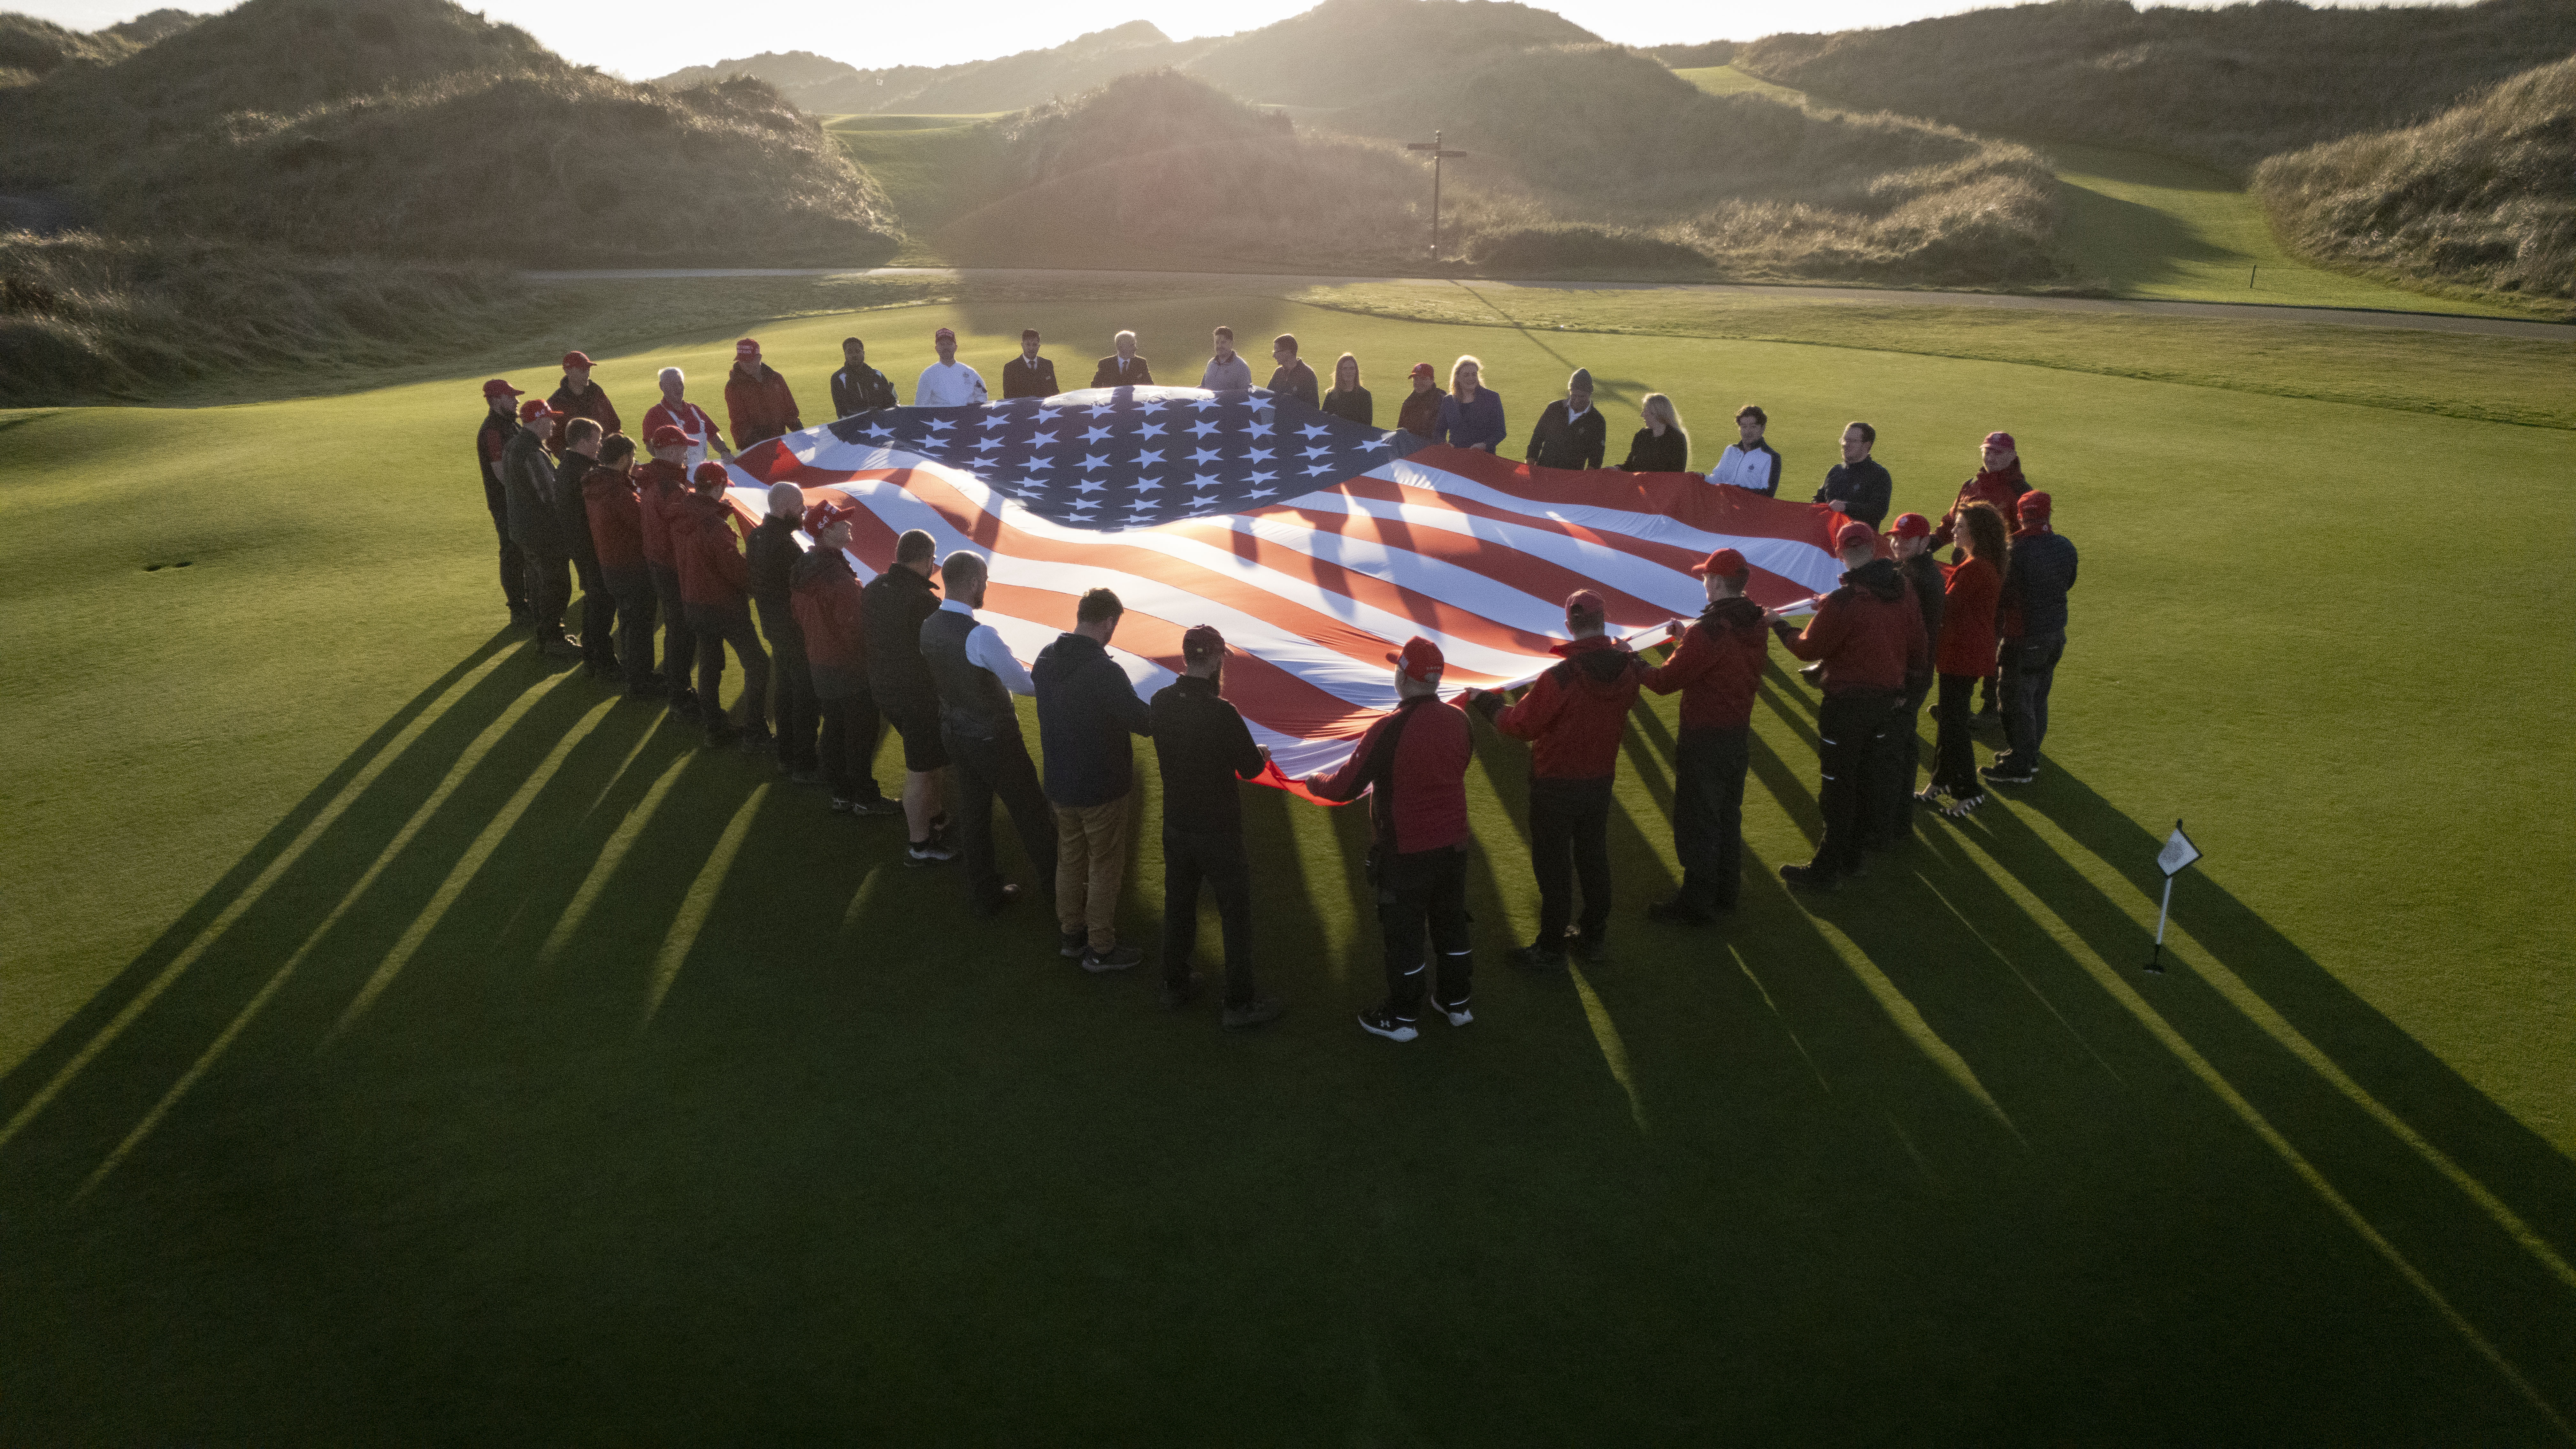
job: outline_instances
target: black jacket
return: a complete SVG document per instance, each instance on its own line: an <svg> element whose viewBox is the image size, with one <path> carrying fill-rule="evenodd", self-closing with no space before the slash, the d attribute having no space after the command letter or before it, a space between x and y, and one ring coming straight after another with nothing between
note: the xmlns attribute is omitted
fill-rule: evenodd
<svg viewBox="0 0 2576 1449"><path fill-rule="evenodd" d="M1927 647L1937 647L1945 599L1946 576L1928 547L1925 552L1897 563L1898 570L1913 588L1925 628ZM1928 663L1920 677L1908 680L1909 692L1927 689L1933 681L1933 671Z"/></svg>
<svg viewBox="0 0 2576 1449"><path fill-rule="evenodd" d="M1627 457L1618 467L1625 472L1687 472L1689 445L1686 433L1677 428L1667 428L1661 437L1655 436L1651 428L1639 428L1635 434Z"/></svg>
<svg viewBox="0 0 2576 1449"><path fill-rule="evenodd" d="M1369 428L1374 426L1373 397L1365 388L1356 388L1347 392L1336 389L1323 393L1320 407L1323 412Z"/></svg>
<svg viewBox="0 0 2576 1449"><path fill-rule="evenodd" d="M774 647L803 651L803 636L793 613L791 573L805 553L795 539L798 523L769 515L752 532L745 546L747 591L756 604L764 632Z"/></svg>
<svg viewBox="0 0 2576 1449"><path fill-rule="evenodd" d="M1059 393L1054 365L1051 359L1040 357L1033 362L1022 356L1015 356L1003 365L1001 372L1003 399L1048 397Z"/></svg>
<svg viewBox="0 0 2576 1449"><path fill-rule="evenodd" d="M589 526L584 484L588 472L598 466L595 460L578 453L567 451L556 463L556 480L550 501L558 529L565 541L567 553L584 567L596 569L599 564Z"/></svg>
<svg viewBox="0 0 2576 1449"><path fill-rule="evenodd" d="M1241 808L1236 780L1257 778L1267 765L1237 709L1219 694L1215 681L1183 675L1151 698L1148 711L1162 785L1163 829L1174 832L1240 834Z"/></svg>
<svg viewBox="0 0 2576 1449"><path fill-rule="evenodd" d="M858 412L899 406L894 387L884 373L861 363L855 368L847 366L834 372L829 380L836 417L848 417Z"/></svg>
<svg viewBox="0 0 2576 1449"><path fill-rule="evenodd" d="M1857 464L1838 464L1830 469L1824 484L1811 500L1818 503L1843 502L1845 516L1877 528L1887 515L1892 495L1892 479L1888 471L1872 457Z"/></svg>
<svg viewBox="0 0 2576 1449"><path fill-rule="evenodd" d="M2043 534L2022 533L2014 535L2001 594L2001 609L2008 633L2018 638L2062 632L2068 624L2068 594L2076 582L2078 563L2076 546L2061 535L2051 532Z"/></svg>
<svg viewBox="0 0 2576 1449"><path fill-rule="evenodd" d="M936 705L937 695L931 673L921 654L920 635L922 622L939 609L940 597L929 579L902 565L894 565L863 588L862 615L870 689L877 702L887 711L918 710Z"/></svg>
<svg viewBox="0 0 2576 1449"><path fill-rule="evenodd" d="M1606 424L1598 408L1588 408L1580 419L1570 418L1570 405L1561 399L1546 406L1531 438L1525 457L1531 465L1563 469L1601 468L1606 446Z"/></svg>
<svg viewBox="0 0 2576 1449"><path fill-rule="evenodd" d="M1044 761L1042 786L1049 801L1062 808L1084 809L1123 799L1133 786L1133 750L1127 736L1151 734L1150 714L1126 675L1098 641L1069 631L1041 651L1032 669Z"/></svg>
<svg viewBox="0 0 2576 1449"><path fill-rule="evenodd" d="M1118 357L1114 354L1099 360L1091 386L1095 388L1108 388L1122 386L1146 386L1154 384L1148 360L1140 354L1130 359L1122 371Z"/></svg>
<svg viewBox="0 0 2576 1449"><path fill-rule="evenodd" d="M489 511L506 519L506 493L498 471L498 464L509 438L520 430L514 419L497 412L487 411L477 435L477 456Z"/></svg>
<svg viewBox="0 0 2576 1449"><path fill-rule="evenodd" d="M1319 384L1314 370L1299 357L1274 370L1267 389L1276 397L1296 397L1311 406L1319 406Z"/></svg>
<svg viewBox="0 0 2576 1449"><path fill-rule="evenodd" d="M556 468L534 430L521 427L504 447L499 470L504 488L509 536L521 548L534 548L561 555L569 549L553 510Z"/></svg>

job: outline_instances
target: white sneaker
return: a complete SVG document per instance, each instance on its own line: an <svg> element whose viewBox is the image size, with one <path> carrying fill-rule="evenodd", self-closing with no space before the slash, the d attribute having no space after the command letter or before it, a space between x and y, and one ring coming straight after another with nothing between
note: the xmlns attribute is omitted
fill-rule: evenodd
<svg viewBox="0 0 2576 1449"><path fill-rule="evenodd" d="M1399 1043L1414 1041L1419 1033L1413 1024L1393 1017L1384 1007L1367 1009L1358 1014L1358 1021L1364 1031Z"/></svg>
<svg viewBox="0 0 2576 1449"><path fill-rule="evenodd" d="M1472 1010L1465 1003L1453 1008L1444 1006L1440 1008L1450 1025L1460 1028L1473 1022Z"/></svg>

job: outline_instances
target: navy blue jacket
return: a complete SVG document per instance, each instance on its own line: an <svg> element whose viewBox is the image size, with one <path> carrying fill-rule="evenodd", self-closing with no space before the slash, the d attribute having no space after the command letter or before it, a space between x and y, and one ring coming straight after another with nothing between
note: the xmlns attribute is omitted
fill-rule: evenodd
<svg viewBox="0 0 2576 1449"><path fill-rule="evenodd" d="M1151 735L1150 711L1122 669L1107 654L1103 644L1069 631L1041 651L1032 670L1043 755L1043 790L1050 803L1070 810L1094 807L1123 798L1133 787L1133 751L1128 735Z"/></svg>
<svg viewBox="0 0 2576 1449"><path fill-rule="evenodd" d="M2068 623L2067 596L2077 579L2078 559L2076 547L2062 535L2051 533L2017 535L2011 540L2009 564L2002 588L2002 604L2007 634L2018 638L2062 632Z"/></svg>
<svg viewBox="0 0 2576 1449"><path fill-rule="evenodd" d="M1842 502L1847 517L1878 528L1889 511L1892 494L1892 478L1888 471L1873 458L1866 458L1857 464L1836 464L1829 471L1824 484L1815 495L1813 501L1819 503Z"/></svg>

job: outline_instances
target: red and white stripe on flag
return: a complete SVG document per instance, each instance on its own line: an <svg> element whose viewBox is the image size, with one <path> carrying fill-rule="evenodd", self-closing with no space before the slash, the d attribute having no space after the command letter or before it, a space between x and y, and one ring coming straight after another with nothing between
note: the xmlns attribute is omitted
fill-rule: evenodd
<svg viewBox="0 0 2576 1449"><path fill-rule="evenodd" d="M1842 569L1829 542L1844 519L1816 505L1775 500L1689 475L1535 469L1472 450L1430 446L1346 481L1265 506L1138 529L1086 529L1045 520L962 469L895 449L858 447L815 432L746 454L733 471L761 483L733 490L734 502L756 519L768 484L797 482L810 500L843 497L861 506L850 554L863 579L891 565L898 534L915 527L932 534L941 555L965 547L988 557L991 583L980 614L1025 662L1072 625L1079 596L1094 586L1114 589L1126 610L1110 651L1146 698L1176 677L1182 631L1200 622L1217 626L1230 644L1224 690L1273 757L1275 784L1339 765L1371 722L1396 702L1388 655L1417 633L1438 643L1448 661L1443 692L1524 684L1555 663L1568 594L1589 587L1604 599L1614 635L1645 636L1704 608L1703 583L1687 570L1717 548L1737 548L1752 566L1751 598L1785 607L1837 586Z"/></svg>

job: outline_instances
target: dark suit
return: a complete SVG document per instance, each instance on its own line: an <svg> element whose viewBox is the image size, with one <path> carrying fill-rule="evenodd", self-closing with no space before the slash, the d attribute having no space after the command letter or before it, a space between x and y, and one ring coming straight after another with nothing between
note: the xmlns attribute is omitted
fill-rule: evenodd
<svg viewBox="0 0 2576 1449"><path fill-rule="evenodd" d="M1004 399L1049 397L1061 391L1057 384L1053 361L1042 357L1032 360L1022 356L1016 356L1004 364L1001 371Z"/></svg>
<svg viewBox="0 0 2576 1449"><path fill-rule="evenodd" d="M1147 359L1140 354L1124 362L1117 356L1113 355L1099 360L1091 388L1109 388L1123 386L1149 386L1154 384Z"/></svg>

